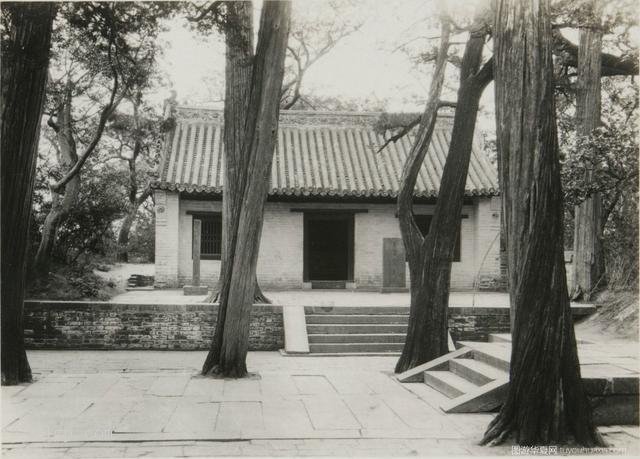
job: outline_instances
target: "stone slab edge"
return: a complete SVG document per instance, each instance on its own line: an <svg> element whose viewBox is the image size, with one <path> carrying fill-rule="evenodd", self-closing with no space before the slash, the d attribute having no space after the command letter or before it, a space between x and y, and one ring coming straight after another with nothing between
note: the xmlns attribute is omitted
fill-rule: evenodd
<svg viewBox="0 0 640 459"><path fill-rule="evenodd" d="M462 347L462 348L420 365L404 372L396 376L396 379L400 382L423 382L423 378L422 374L423 372L439 366L452 359L466 355L472 352L472 349L467 347Z"/></svg>
<svg viewBox="0 0 640 459"><path fill-rule="evenodd" d="M282 306L285 348L286 354L309 354L309 347L306 324L305 311L303 307L295 306Z"/></svg>

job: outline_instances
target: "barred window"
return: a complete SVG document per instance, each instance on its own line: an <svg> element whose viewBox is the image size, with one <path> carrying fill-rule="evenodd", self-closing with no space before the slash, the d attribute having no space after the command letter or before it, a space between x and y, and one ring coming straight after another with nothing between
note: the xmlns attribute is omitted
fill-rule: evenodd
<svg viewBox="0 0 640 459"><path fill-rule="evenodd" d="M198 214L193 216L194 220L197 219L201 220L201 240L200 249L201 259L210 260L217 260L221 259L222 231L222 221L220 213L211 213L209 214Z"/></svg>
<svg viewBox="0 0 640 459"><path fill-rule="evenodd" d="M429 230L429 227L433 217L432 215L414 215L417 225L421 232L423 236L426 236ZM453 262L459 262L461 258L460 249L460 228L458 228L456 243L454 251Z"/></svg>

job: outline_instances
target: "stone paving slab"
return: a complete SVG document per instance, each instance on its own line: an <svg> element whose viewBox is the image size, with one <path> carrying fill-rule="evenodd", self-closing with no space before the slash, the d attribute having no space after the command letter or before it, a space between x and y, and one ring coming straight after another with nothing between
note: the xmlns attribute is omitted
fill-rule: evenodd
<svg viewBox="0 0 640 459"><path fill-rule="evenodd" d="M205 352L157 352L29 351L36 382L30 385L2 388L2 425L3 457L109 457L226 455L231 456L374 456L511 454L510 448L487 449L476 445L493 414L446 415L438 408L443 396L423 384L400 384L392 376L396 357L287 358L275 353L249 353L248 367L260 377L233 381L200 377L198 371L205 356ZM637 428L621 426L603 432L619 446L636 451L640 438Z"/></svg>

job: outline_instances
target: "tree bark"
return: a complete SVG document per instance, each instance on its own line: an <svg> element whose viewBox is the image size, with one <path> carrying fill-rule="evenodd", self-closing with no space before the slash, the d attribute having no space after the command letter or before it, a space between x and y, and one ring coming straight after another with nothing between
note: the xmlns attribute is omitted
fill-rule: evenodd
<svg viewBox="0 0 640 459"><path fill-rule="evenodd" d="M279 99L284 71L284 61L290 21L290 2L266 1L263 6L256 54L251 65L251 83L246 94L242 89L230 87L234 80L227 73L228 91L238 91L237 96L246 98L246 108L238 112L233 98L225 100L225 141L233 145L234 152L240 152L229 171L238 175L244 185L237 195L237 208L231 207L234 202L226 197L230 177L225 176L225 195L223 212L239 210L237 222L226 224L223 230L224 256L226 264L221 289L218 321L211 348L203 367L203 374L218 374L231 377L244 377L247 372L246 366L250 313L254 298L257 260L272 159L277 135L279 111ZM248 33L246 25L250 24L251 4L240 3L237 7L234 3L229 5L239 8L242 35ZM227 31L228 60L229 58L229 39L238 39ZM245 99L238 99L241 104Z"/></svg>
<svg viewBox="0 0 640 459"><path fill-rule="evenodd" d="M23 305L31 204L41 119L44 100L51 38L52 23L57 6L52 3L7 3L2 6L9 19L8 34L9 38L3 47L1 76L2 80L1 155L1 216L2 220L1 233L1 330L1 379L2 385L12 385L31 381L32 377L24 346L23 319Z"/></svg>
<svg viewBox="0 0 640 459"><path fill-rule="evenodd" d="M228 22L225 26L226 47L224 129L225 149L222 233L222 252L218 284L207 300L213 303L221 303L222 286L228 281L232 269L233 255L228 248L235 246L235 236L237 232L243 191L246 186L246 168L247 160L242 153L243 137L251 80L252 61L254 57L253 46L253 35L252 2L227 2ZM254 303L272 303L261 291L256 275L254 282ZM217 323L221 323L220 316L226 313L220 309Z"/></svg>
<svg viewBox="0 0 640 459"><path fill-rule="evenodd" d="M518 0L502 0L497 4L494 31L494 40L497 142L510 277L510 296L516 310L511 353L509 391L501 410L488 427L482 442L496 444L512 436L516 443L524 445L562 444L572 439L583 446L602 445L602 441L593 423L591 409L582 383L566 283L563 252L563 211L558 144L556 127L552 62L552 43L549 1L525 2Z"/></svg>
<svg viewBox="0 0 640 459"><path fill-rule="evenodd" d="M243 190L246 183L246 167L247 161L242 150L244 129L249 98L253 57L253 19L252 2L227 2L227 23L225 27L226 54L225 73L224 135L225 155L223 176L224 185L222 205L222 248L220 270L217 291L209 298L212 303L219 303L217 320L211 347L202 369L204 375L216 369L219 362L228 302L228 291L235 248Z"/></svg>
<svg viewBox="0 0 640 459"><path fill-rule="evenodd" d="M600 125L601 107L601 73L602 59L601 55L602 43L601 12L602 2L593 0L584 6L590 20L586 27L580 30L577 75L576 115L577 135L587 137ZM593 292L598 286L604 273L604 256L602 248L602 199L600 193L595 192L575 207L573 274L573 299L582 299L589 301ZM585 184L592 182L592 171L586 171Z"/></svg>
<svg viewBox="0 0 640 459"><path fill-rule="evenodd" d="M52 202L51 208L45 219L42 232L42 237L36 255L34 263L34 271L38 276L46 275L49 270L51 257L55 242L57 232L60 224L77 202L79 194L80 180L80 175L79 171L61 188L50 187ZM57 155L58 162L65 174L77 163L78 159L76 144L73 136L72 115L72 84L68 82L57 106L57 123L49 122L50 126L55 130L58 144Z"/></svg>
<svg viewBox="0 0 640 459"><path fill-rule="evenodd" d="M122 222L118 235L118 250L117 259L119 262L126 263L129 261L128 254L129 249L128 249L130 230L134 221L137 211L138 207L130 204L129 208Z"/></svg>
<svg viewBox="0 0 640 459"><path fill-rule="evenodd" d="M422 150L422 155L412 156L413 161L406 164L398 206L401 228L410 265L411 285L411 302L407 336L403 351L395 369L397 374L448 353L447 318L451 268L459 226L479 101L484 89L491 79L491 73L486 70L479 72L487 30L479 16L467 42L461 66L460 84L450 145L444 168L435 211L427 236L423 238L411 227L414 220L411 205L416 178L431 140L431 133L424 143L413 146ZM445 41L448 32L442 34Z"/></svg>

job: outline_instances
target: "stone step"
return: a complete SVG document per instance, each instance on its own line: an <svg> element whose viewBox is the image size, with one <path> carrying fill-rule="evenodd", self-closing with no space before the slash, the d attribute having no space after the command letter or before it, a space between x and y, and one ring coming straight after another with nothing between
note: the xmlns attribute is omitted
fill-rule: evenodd
<svg viewBox="0 0 640 459"><path fill-rule="evenodd" d="M373 334L309 334L308 339L309 343L404 343L406 336L404 333L375 333Z"/></svg>
<svg viewBox="0 0 640 459"><path fill-rule="evenodd" d="M400 356L402 352L398 351L383 351L377 352L372 352L315 352L307 354L299 354L300 356L309 357L341 357L346 356L350 357L359 356L373 357L388 356Z"/></svg>
<svg viewBox="0 0 640 459"><path fill-rule="evenodd" d="M379 314L375 315L351 314L341 315L343 314L322 314L318 315L314 314L306 314L306 324L323 324L327 323L338 324L370 324L374 323L389 324L408 324L408 315L383 315Z"/></svg>
<svg viewBox="0 0 640 459"><path fill-rule="evenodd" d="M484 362L478 360L466 358L457 358L449 361L449 370L457 375L462 377L479 386L484 385L494 380L508 376L508 373L492 366Z"/></svg>
<svg viewBox="0 0 640 459"><path fill-rule="evenodd" d="M307 334L380 334L399 333L406 334L408 326L404 324L323 324L307 324Z"/></svg>
<svg viewBox="0 0 640 459"><path fill-rule="evenodd" d="M444 371L431 370L423 372L425 384L437 390L452 399L473 391L477 390L478 386L464 378L449 371Z"/></svg>
<svg viewBox="0 0 640 459"><path fill-rule="evenodd" d="M488 340L489 342L498 343L506 343L504 342L510 343L511 341L511 335L508 333L491 333Z"/></svg>
<svg viewBox="0 0 640 459"><path fill-rule="evenodd" d="M327 314L331 315L334 314L345 315L349 314L366 315L383 314L381 315L400 314L408 316L409 312L409 306L361 306L353 307L331 306L305 306L305 314Z"/></svg>
<svg viewBox="0 0 640 459"><path fill-rule="evenodd" d="M346 289L346 281L342 280L343 281L337 281L329 280L331 281L323 280L318 281L311 281L311 289Z"/></svg>
<svg viewBox="0 0 640 459"><path fill-rule="evenodd" d="M400 352L403 347L404 343L314 343L309 345L310 353L357 353L380 352Z"/></svg>
<svg viewBox="0 0 640 459"><path fill-rule="evenodd" d="M508 373L509 371L509 360L484 352L478 349L473 349L473 358L478 361L485 363L493 367Z"/></svg>

